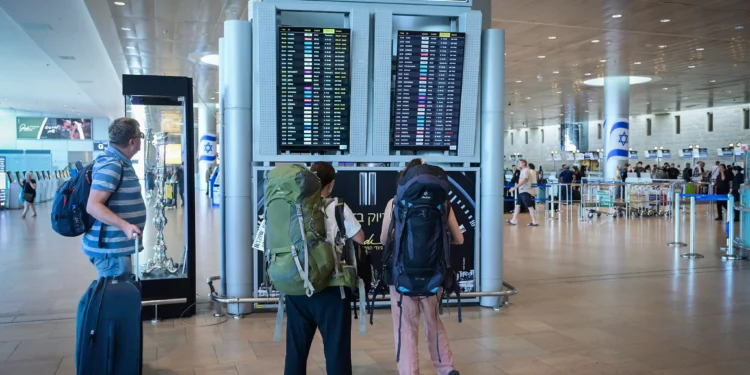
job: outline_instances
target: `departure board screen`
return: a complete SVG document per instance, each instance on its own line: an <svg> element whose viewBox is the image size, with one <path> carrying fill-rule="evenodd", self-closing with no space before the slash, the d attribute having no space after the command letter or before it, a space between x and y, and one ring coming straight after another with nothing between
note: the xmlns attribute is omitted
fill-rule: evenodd
<svg viewBox="0 0 750 375"><path fill-rule="evenodd" d="M395 115L393 127L393 147L399 149L424 149L457 150L463 70L465 34L456 32L430 32L398 31L397 51L395 104Z"/></svg>
<svg viewBox="0 0 750 375"><path fill-rule="evenodd" d="M283 151L301 151L323 149L347 150L349 141L350 93L350 30L337 28L314 28L281 26L279 30L278 103L278 130L279 148Z"/></svg>

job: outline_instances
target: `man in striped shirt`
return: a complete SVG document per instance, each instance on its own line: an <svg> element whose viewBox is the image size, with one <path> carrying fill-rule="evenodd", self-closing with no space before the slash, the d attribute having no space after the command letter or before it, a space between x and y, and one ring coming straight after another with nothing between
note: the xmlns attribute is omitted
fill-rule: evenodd
<svg viewBox="0 0 750 375"><path fill-rule="evenodd" d="M142 196L140 182L134 171L131 160L140 150L143 136L135 119L124 117L113 121L108 130L110 146L96 159L92 172L92 183L86 211L96 219L95 225L83 236L82 249L97 269L98 277L118 276L132 273L132 265L130 255L134 253L134 234L141 235L146 223L146 207Z"/></svg>

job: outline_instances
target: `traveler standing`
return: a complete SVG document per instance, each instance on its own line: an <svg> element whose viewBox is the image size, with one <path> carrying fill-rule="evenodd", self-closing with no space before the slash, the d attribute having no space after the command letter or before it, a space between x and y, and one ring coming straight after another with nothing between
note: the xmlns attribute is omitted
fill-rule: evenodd
<svg viewBox="0 0 750 375"><path fill-rule="evenodd" d="M23 196L24 206L24 210L22 214L22 219L26 219L25 218L30 208L33 212L32 217L36 217L37 213L35 207L35 202L37 185L37 181L33 177L33 172L26 172L24 181L22 185Z"/></svg>
<svg viewBox="0 0 750 375"><path fill-rule="evenodd" d="M352 374L351 346L351 290L337 286L330 286L309 296L303 295L285 295L287 317L285 375L306 375L307 362L311 345L317 329L319 329L323 339L327 374L332 375L345 375ZM344 203L343 210L343 223L346 233L340 234L336 216L336 204L323 205L325 216L326 239L335 249L338 236L342 235L360 244L364 244L364 234L359 223L350 208ZM321 186L321 198L328 198L335 185L335 170L329 163L316 162L309 169L319 177ZM342 298L342 291L346 294L346 298Z"/></svg>
<svg viewBox="0 0 750 375"><path fill-rule="evenodd" d="M95 161L92 172L91 189L87 205L87 211L96 221L89 231L83 235L82 249L96 269L99 277L120 276L132 273L132 265L130 257L134 252L133 240L135 234L141 235L146 223L146 209L139 180L133 168L131 160L140 150L143 136L136 119L124 117L114 120L109 127L109 146Z"/></svg>
<svg viewBox="0 0 750 375"><path fill-rule="evenodd" d="M725 164L720 164L718 170L717 177L715 181L715 190L717 195L723 195L725 196L731 193L732 178L730 174L727 170ZM718 211L716 220L719 221L723 220L723 215L722 208L729 210L726 199L723 201L716 201L717 212Z"/></svg>
<svg viewBox="0 0 750 375"><path fill-rule="evenodd" d="M692 170L690 164L691 163L686 163L686 167L685 168L682 172L682 177L685 182L691 182L692 178Z"/></svg>
<svg viewBox="0 0 750 375"><path fill-rule="evenodd" d="M394 337L396 342L398 369L400 375L416 375L420 374L419 366L420 358L418 351L419 323L420 315L423 315L430 356L438 375L459 375L455 368L447 334L438 313L439 300L442 296L442 287L437 291L436 296L422 297L413 297L405 296L396 289L393 272L393 268L386 266L386 274L385 278L390 287L391 303L391 311L394 327ZM395 235L395 229L391 231L395 211L393 198L387 204L382 223L380 241L388 249L397 246L391 241L395 237L402 238ZM447 217L447 225L451 244L463 244L463 236L453 211L449 207ZM423 165L422 159L413 159L400 174L400 179L407 175L414 168ZM442 233L419 233L412 236L446 238ZM413 249L399 249L404 253ZM446 206L450 207L450 203L445 201ZM401 233L405 233L408 229L404 229Z"/></svg>
<svg viewBox="0 0 750 375"><path fill-rule="evenodd" d="M531 223L527 226L537 226L535 211L535 204L536 188L531 187L536 184L536 173L528 168L527 160L522 159L519 163L521 170L518 183L509 190L512 191L518 188L518 194L516 198L516 204L514 213L512 219L505 221L511 225L517 225L517 218L521 209L521 205L525 206L528 210L531 217Z"/></svg>

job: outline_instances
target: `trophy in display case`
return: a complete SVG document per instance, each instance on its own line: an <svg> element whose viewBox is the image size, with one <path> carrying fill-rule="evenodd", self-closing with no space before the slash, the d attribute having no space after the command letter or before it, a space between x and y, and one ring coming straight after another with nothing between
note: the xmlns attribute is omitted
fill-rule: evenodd
<svg viewBox="0 0 750 375"><path fill-rule="evenodd" d="M156 238L153 257L148 263L143 271L143 275L154 275L167 276L171 274L177 274L180 268L171 258L167 257L167 247L164 240L164 229L168 223L165 213L164 197L165 177L166 162L165 157L165 153L168 137L168 133L164 132L159 132L155 134L156 170L157 174L155 187L153 195L155 217L153 219L153 223L156 230Z"/></svg>

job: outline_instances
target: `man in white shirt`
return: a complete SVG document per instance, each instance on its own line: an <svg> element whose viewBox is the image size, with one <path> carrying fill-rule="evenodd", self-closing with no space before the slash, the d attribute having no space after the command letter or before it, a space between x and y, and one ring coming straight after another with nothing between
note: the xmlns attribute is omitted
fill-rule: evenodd
<svg viewBox="0 0 750 375"><path fill-rule="evenodd" d="M518 183L508 191L518 190L515 209L512 219L505 221L510 225L517 225L517 217L520 211L522 203L529 211L531 218L531 223L527 226L537 226L535 211L535 204L536 188L532 187L532 185L536 184L536 173L528 168L527 160L523 159L519 161L521 169Z"/></svg>

